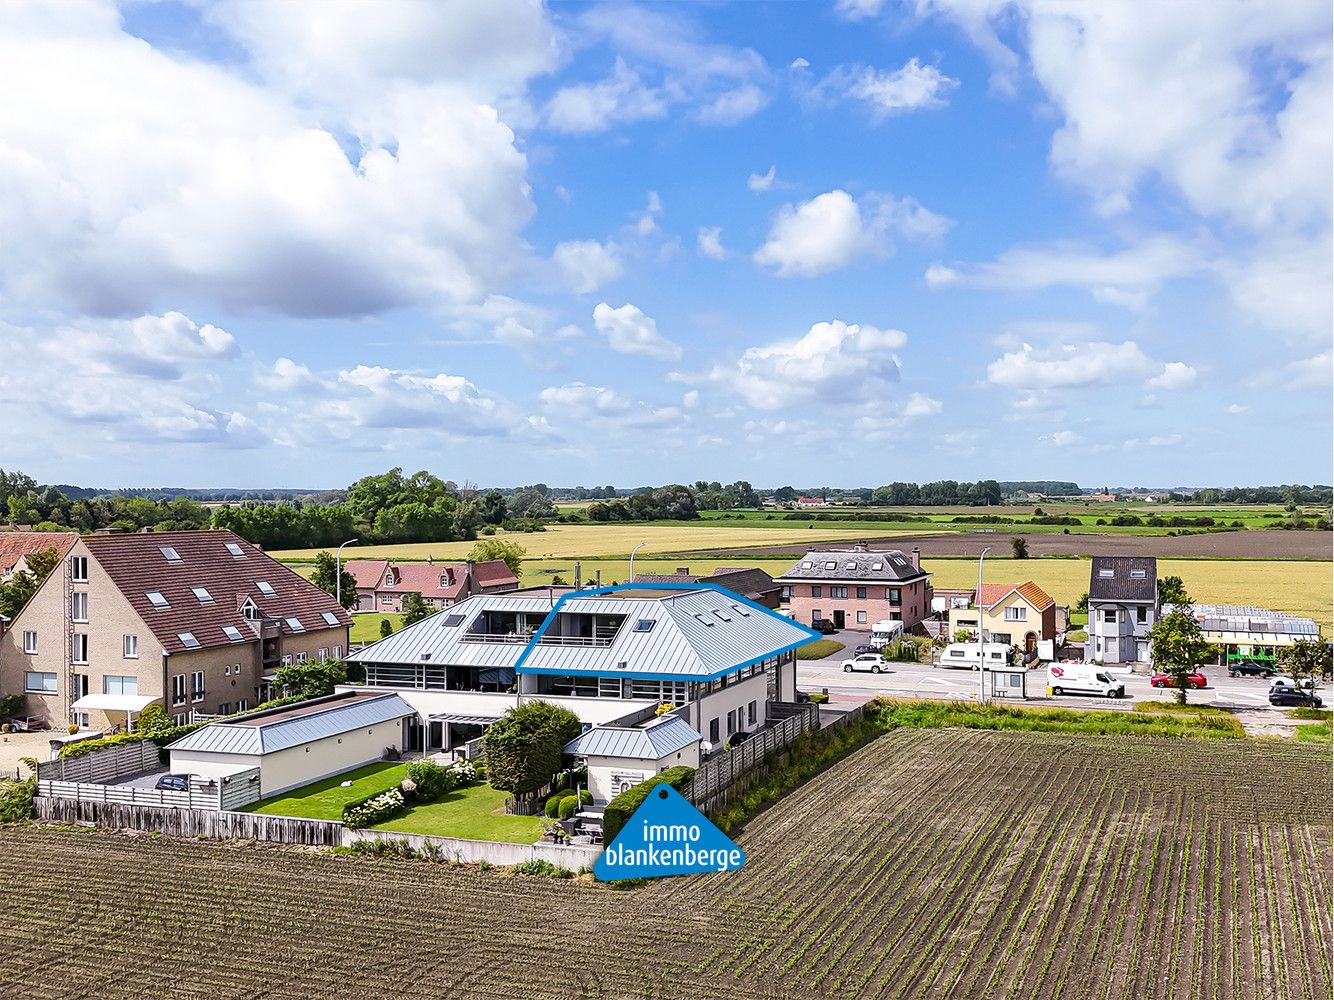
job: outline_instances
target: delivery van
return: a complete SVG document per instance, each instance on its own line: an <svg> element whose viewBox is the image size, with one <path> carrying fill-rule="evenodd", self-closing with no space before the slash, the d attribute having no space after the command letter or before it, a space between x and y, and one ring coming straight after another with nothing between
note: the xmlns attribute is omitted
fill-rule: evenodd
<svg viewBox="0 0 1334 1000"><path fill-rule="evenodd" d="M1047 685L1053 695L1074 694L1094 695L1099 697L1118 698L1125 697L1124 681L1097 664L1060 662L1049 664L1047 675Z"/></svg>
<svg viewBox="0 0 1334 1000"><path fill-rule="evenodd" d="M939 666L950 668L962 668L978 670L982 664L984 659L988 669L1006 667L1009 662L1011 647L1002 643L983 643L980 652L978 643L951 643L942 650L938 662Z"/></svg>

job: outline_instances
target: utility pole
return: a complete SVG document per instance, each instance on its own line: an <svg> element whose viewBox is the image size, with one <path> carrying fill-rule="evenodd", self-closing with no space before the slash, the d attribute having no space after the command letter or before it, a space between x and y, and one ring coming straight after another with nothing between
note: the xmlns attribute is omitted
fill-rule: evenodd
<svg viewBox="0 0 1334 1000"><path fill-rule="evenodd" d="M341 552L343 547L348 544L358 542L359 538L354 538L343 542L338 546L336 556L336 570L335 574L336 586L336 600L341 608Z"/></svg>
<svg viewBox="0 0 1334 1000"><path fill-rule="evenodd" d="M983 561L986 555L990 550L990 546L984 548L979 556L978 583L975 602L978 612L979 677L980 679L979 698L981 704L986 704L986 669L983 618L984 611L982 590L983 582Z"/></svg>

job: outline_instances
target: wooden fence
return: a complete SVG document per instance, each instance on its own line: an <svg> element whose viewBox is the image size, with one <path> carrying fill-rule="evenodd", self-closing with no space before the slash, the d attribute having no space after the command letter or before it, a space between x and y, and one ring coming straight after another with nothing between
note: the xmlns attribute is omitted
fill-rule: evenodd
<svg viewBox="0 0 1334 1000"><path fill-rule="evenodd" d="M180 791L93 782L75 782L38 778L36 793L37 797L79 802L136 805L204 810L217 810L221 808L221 785L216 781L211 782L193 777L188 791Z"/></svg>
<svg viewBox="0 0 1334 1000"><path fill-rule="evenodd" d="M159 745L149 740L116 745L78 756L39 762L37 777L41 779L52 779L69 782L101 782L114 780L123 776L157 769L161 766Z"/></svg>
<svg viewBox="0 0 1334 1000"><path fill-rule="evenodd" d="M194 808L169 808L147 805L39 796L34 800L39 819L54 822L85 824L108 828L155 832L184 837L231 838L330 847L344 844L346 828L341 822Z"/></svg>
<svg viewBox="0 0 1334 1000"><path fill-rule="evenodd" d="M786 715L780 722L763 730L737 747L705 762L680 789L683 796L705 812L718 808L726 802L719 801L741 776L752 771L803 734L820 729L819 705L770 703L769 713Z"/></svg>

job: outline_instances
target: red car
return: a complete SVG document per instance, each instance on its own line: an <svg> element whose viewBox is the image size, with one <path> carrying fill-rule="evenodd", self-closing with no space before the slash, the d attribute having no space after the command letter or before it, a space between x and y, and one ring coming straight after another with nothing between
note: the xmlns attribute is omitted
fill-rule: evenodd
<svg viewBox="0 0 1334 1000"><path fill-rule="evenodd" d="M1151 685L1157 688L1175 687L1177 683L1172 675L1164 673L1157 673L1152 676L1150 680ZM1207 678L1202 672L1194 671L1186 675L1188 687L1200 689L1207 687Z"/></svg>

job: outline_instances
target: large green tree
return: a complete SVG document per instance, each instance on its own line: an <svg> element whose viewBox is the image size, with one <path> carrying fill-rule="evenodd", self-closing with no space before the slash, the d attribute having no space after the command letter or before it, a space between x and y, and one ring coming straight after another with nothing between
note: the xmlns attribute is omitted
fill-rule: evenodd
<svg viewBox="0 0 1334 1000"><path fill-rule="evenodd" d="M1176 606L1189 605L1193 603L1191 598L1185 589L1182 579L1178 576L1172 575L1158 579L1158 591L1160 604L1165 605L1170 604Z"/></svg>
<svg viewBox="0 0 1334 1000"><path fill-rule="evenodd" d="M1156 669L1171 676L1177 703L1183 705L1187 703L1188 675L1205 663L1216 651L1215 647L1204 638L1200 624L1194 616L1192 605L1186 604L1159 618L1148 634L1152 644L1152 655Z"/></svg>
<svg viewBox="0 0 1334 1000"><path fill-rule="evenodd" d="M515 542L497 538L484 538L477 541L467 555L468 560L474 563L503 560L517 578L521 575L522 561L526 553L524 547Z"/></svg>
<svg viewBox="0 0 1334 1000"><path fill-rule="evenodd" d="M1277 658L1280 665L1302 686L1309 680L1312 690L1329 681L1334 670L1334 651L1328 643L1317 640L1298 640L1291 645L1280 650Z"/></svg>
<svg viewBox="0 0 1334 1000"><path fill-rule="evenodd" d="M562 767L564 745L579 735L583 727L577 716L566 708L538 700L517 706L485 731L483 739L487 779L491 786L518 796L529 795L548 783Z"/></svg>
<svg viewBox="0 0 1334 1000"><path fill-rule="evenodd" d="M404 595L402 602L403 625L408 626L424 619L434 613L425 603L420 592L411 592Z"/></svg>
<svg viewBox="0 0 1334 1000"><path fill-rule="evenodd" d="M15 574L8 583L0 586L0 614L12 620L23 608L36 592L41 584L58 564L60 557L57 549L53 546L29 554L24 561L28 568Z"/></svg>
<svg viewBox="0 0 1334 1000"><path fill-rule="evenodd" d="M283 690L285 696L296 696L302 698L313 698L333 694L335 685L364 680L364 670L358 666L350 666L341 660L309 660L303 663L296 663L277 669L275 676L276 682Z"/></svg>
<svg viewBox="0 0 1334 1000"><path fill-rule="evenodd" d="M356 605L358 598L355 579L344 563L340 568L334 555L326 550L316 554L315 566L310 578L311 582L323 590L332 595L337 593L336 574L341 576L341 603L344 608L350 608Z"/></svg>

